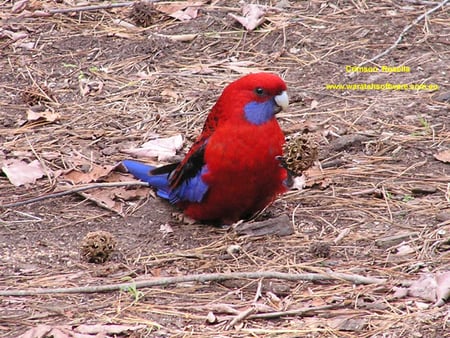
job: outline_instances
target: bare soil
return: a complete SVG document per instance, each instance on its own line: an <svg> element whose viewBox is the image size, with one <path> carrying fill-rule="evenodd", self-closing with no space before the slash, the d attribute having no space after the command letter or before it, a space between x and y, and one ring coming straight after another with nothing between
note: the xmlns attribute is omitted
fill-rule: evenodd
<svg viewBox="0 0 450 338"><path fill-rule="evenodd" d="M41 161L49 175L31 184L14 188L5 175L0 177L0 205L47 194L66 185L55 174L79 167L82 161L95 165L113 165L130 156L122 151L154 138L183 133L186 152L223 87L247 72L268 71L280 74L288 85L291 102L289 110L278 117L287 135L301 132L314 134L320 146L319 163L307 178L307 188L283 195L258 218L269 218L286 213L294 224L295 234L287 237L266 236L257 238L236 235L231 229L183 222L175 208L149 194L145 200L118 201L123 207L123 216L75 194L10 208L0 208L0 285L2 290L89 286L136 281L157 277L212 273L275 271L294 273L333 271L386 279L383 285L353 285L347 281L297 282L281 280L263 281L259 303L277 311L336 304L335 308L268 318L247 318L231 328L227 326L241 312L253 306L259 280L235 280L223 282L188 283L141 289L137 297L132 291L0 297L0 336L15 337L40 324L57 325L102 324L143 324L147 327L121 336L184 337L272 336L293 337L449 337L449 304L438 307L416 297L393 299L393 288L404 281L416 281L424 272L448 271L450 264L450 166L434 156L450 147L450 9L448 4L411 27L397 46L368 66L409 66L411 72L347 74L346 65L358 65L391 47L405 28L434 5L424 1L340 1L334 3L318 0L282 2L286 6L267 13L265 23L249 33L227 13L241 14L239 1L213 1L199 7L198 17L182 22L153 9L137 11L130 6L36 16L37 11L70 8L72 1L31 1L25 11L12 12L12 2L0 3L0 161L9 158ZM88 263L80 258L80 246L87 233L102 230L112 233L118 243L115 252L104 264ZM326 90L326 84L379 83L439 85L438 90ZM27 110L56 112L62 116L55 121L27 121ZM145 23L147 27L130 27L122 23ZM218 318L210 324L206 320L210 311ZM403 234L399 241L384 239Z"/></svg>

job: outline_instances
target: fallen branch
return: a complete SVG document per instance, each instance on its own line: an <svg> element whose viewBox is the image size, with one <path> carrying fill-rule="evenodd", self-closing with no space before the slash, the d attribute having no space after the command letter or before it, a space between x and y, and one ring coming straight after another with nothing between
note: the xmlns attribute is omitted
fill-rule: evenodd
<svg viewBox="0 0 450 338"><path fill-rule="evenodd" d="M436 11L447 4L450 0L443 0L443 1L439 3L434 7L424 13L416 18L413 22L405 27L399 35L396 41L389 47L386 50L370 59L359 64L358 67L360 67L373 62L389 53L399 45L403 38L409 30L422 20L427 16Z"/></svg>
<svg viewBox="0 0 450 338"><path fill-rule="evenodd" d="M62 191L48 194L25 200L7 204L0 205L0 209L16 207L25 205L41 201L48 199L55 198L92 189L99 188L111 187L128 186L144 186L148 187L150 185L146 182L132 181L127 182L120 182L100 183L96 183L80 186L76 186L72 188Z"/></svg>
<svg viewBox="0 0 450 338"><path fill-rule="evenodd" d="M51 9L47 11L51 14L73 13L71 12L93 11L107 9L117 8L124 7L128 7L134 5L135 1L129 1L131 2L115 3L111 3L99 5L85 6L67 8Z"/></svg>
<svg viewBox="0 0 450 338"><path fill-rule="evenodd" d="M232 328L233 328L243 321L256 312L256 308L253 306L240 313L226 326L225 330L229 330Z"/></svg>
<svg viewBox="0 0 450 338"><path fill-rule="evenodd" d="M95 293L117 291L132 288L141 288L159 286L190 282L198 282L203 283L213 281L223 281L233 279L258 279L262 278L287 280L292 281L321 281L338 280L350 282L356 284L385 284L386 280L382 279L352 274L348 274L335 272L321 273L303 273L299 274L270 271L262 272L247 272L202 274L177 277L164 277L130 283L110 284L94 286L63 288L43 288L31 290L6 290L0 291L0 296L30 296L46 294L65 294L88 293Z"/></svg>
<svg viewBox="0 0 450 338"><path fill-rule="evenodd" d="M343 303L337 303L335 304L318 306L314 307L307 307L282 311L252 314L247 317L247 319L271 319L278 318L286 316L294 316L310 314L314 312L334 309L342 307L346 304Z"/></svg>

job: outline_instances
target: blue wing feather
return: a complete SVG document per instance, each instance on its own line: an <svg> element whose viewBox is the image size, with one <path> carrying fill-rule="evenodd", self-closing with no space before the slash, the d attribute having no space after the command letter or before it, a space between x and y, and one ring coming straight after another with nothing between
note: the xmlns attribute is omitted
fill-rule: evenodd
<svg viewBox="0 0 450 338"><path fill-rule="evenodd" d="M207 167L205 164L198 173L194 176L182 182L178 187L174 188L169 197L170 203L176 203L180 201L201 202L209 187L202 179L202 175L207 172Z"/></svg>
<svg viewBox="0 0 450 338"><path fill-rule="evenodd" d="M169 182L170 173L159 174L155 175L149 173L156 168L141 162L130 160L124 160L122 163L130 174L143 181L149 183L149 185L156 189L157 195L162 198L169 200L172 203L187 201L192 202L201 202L208 189L208 185L203 180L201 176L208 171L207 170L206 164L193 176L185 180L175 188L171 190Z"/></svg>

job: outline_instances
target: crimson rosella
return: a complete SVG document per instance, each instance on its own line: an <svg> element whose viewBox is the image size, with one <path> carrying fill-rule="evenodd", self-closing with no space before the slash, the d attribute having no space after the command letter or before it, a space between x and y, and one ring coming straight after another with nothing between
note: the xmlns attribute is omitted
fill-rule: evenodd
<svg viewBox="0 0 450 338"><path fill-rule="evenodd" d="M289 102L284 81L276 75L268 73L258 73L245 76L228 85L208 115L202 131L182 161L156 168L140 162L124 159L123 164L130 173L156 189L157 195L180 207L186 215L196 220L203 221L231 223L249 217L269 204L280 194L287 190L288 172L281 163L282 149L285 140L284 135L275 117L278 112L287 108Z"/></svg>

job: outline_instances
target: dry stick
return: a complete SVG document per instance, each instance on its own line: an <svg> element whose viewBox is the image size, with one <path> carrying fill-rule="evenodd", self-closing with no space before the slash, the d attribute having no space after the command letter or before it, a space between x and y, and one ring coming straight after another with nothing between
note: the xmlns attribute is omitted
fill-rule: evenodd
<svg viewBox="0 0 450 338"><path fill-rule="evenodd" d="M394 44L381 53L375 56L369 60L363 62L358 65L358 67L360 67L373 62L389 53L399 45L403 38L409 30L427 16L444 6L450 1L448 0L444 0L436 6L432 8L418 17L410 24L405 27L400 34Z"/></svg>
<svg viewBox="0 0 450 338"><path fill-rule="evenodd" d="M124 7L129 7L134 5L136 1L132 1L128 2L116 3L111 3L102 5L84 6L68 8L52 9L47 10L49 11L36 11L31 13L31 17L36 16L59 14L78 12L88 11L92 11L108 9ZM146 0L146 2L156 3L161 0Z"/></svg>
<svg viewBox="0 0 450 338"><path fill-rule="evenodd" d="M31 290L8 290L0 291L0 296L31 296L45 294L63 294L86 293L95 293L117 291L132 288L142 288L190 282L198 282L202 283L210 281L221 281L233 279L256 279L265 278L286 280L293 281L315 281L338 280L347 281L356 284L384 284L388 280L358 275L334 272L320 273L306 273L296 274L271 271L265 271L263 272L247 272L225 273L216 273L192 275L177 277L164 277L130 283L110 284L94 286L65 288L56 288L52 289L46 288L42 288Z"/></svg>
<svg viewBox="0 0 450 338"><path fill-rule="evenodd" d="M116 3L112 3L101 5L86 6L69 8L54 9L50 9L48 12L51 14L57 14L68 13L86 11L92 11L106 9L117 8L122 7L126 7L134 5L135 1L130 1L132 2ZM157 1L153 1L151 2L155 2Z"/></svg>
<svg viewBox="0 0 450 338"><path fill-rule="evenodd" d="M312 307L307 307L289 310L283 311L272 312L253 314L249 315L246 319L271 319L286 316L302 315L313 312L333 309L342 307L346 304L343 303L339 303L335 304L327 305Z"/></svg>
<svg viewBox="0 0 450 338"><path fill-rule="evenodd" d="M256 312L256 310L255 306L252 306L245 310L240 313L226 326L225 330L229 330L229 329L233 328L240 323Z"/></svg>
<svg viewBox="0 0 450 338"><path fill-rule="evenodd" d="M101 183L97 183L80 186L76 186L76 187L59 192L48 194L41 196L13 203L6 204L0 205L0 209L16 207L37 202L48 199L59 197L70 194L92 189L99 188L109 187L130 186L144 186L148 187L150 185L146 182L132 181L127 182L121 182Z"/></svg>

